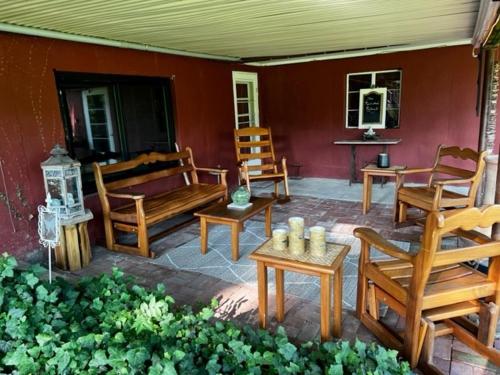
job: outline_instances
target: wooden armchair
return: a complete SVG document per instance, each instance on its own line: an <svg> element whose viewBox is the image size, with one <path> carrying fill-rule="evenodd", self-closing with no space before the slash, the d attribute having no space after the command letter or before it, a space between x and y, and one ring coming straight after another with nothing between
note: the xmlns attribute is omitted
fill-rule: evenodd
<svg viewBox="0 0 500 375"><path fill-rule="evenodd" d="M251 192L250 181L274 181L274 196L279 197L279 183L283 181L285 196L280 202L289 201L288 174L286 160L285 156L280 161L276 161L271 132L271 128L252 127L239 129L234 129L235 146L239 172L239 178L240 184L244 183ZM280 172L277 165L281 165L281 170Z"/></svg>
<svg viewBox="0 0 500 375"><path fill-rule="evenodd" d="M407 206L412 206L428 212L452 208L473 207L477 192L484 169L486 152L478 152L468 148L461 149L455 146L447 147L439 145L434 164L431 168L409 168L397 171L394 217L395 222L401 223L407 220ZM403 185L405 176L417 173L425 173L429 175L427 186L417 186L409 187ZM471 169L459 168L445 163L451 158L472 161L475 166ZM448 185L460 185L468 187L468 193L464 195L445 189Z"/></svg>
<svg viewBox="0 0 500 375"><path fill-rule="evenodd" d="M441 212L432 212L427 216L422 243L418 253L412 254L402 250L368 228L359 228L354 231L355 236L361 239L361 249L357 296L357 317L368 328L386 345L401 351L410 362L411 368L416 366L425 340L426 359L431 357L431 338L440 334L452 334L476 351L487 357L496 364L500 366L500 352L492 348L496 328L500 298L500 241L494 241L472 229L476 227L488 227L500 220L500 205L493 205L482 209L474 208L457 209ZM402 334L395 332L381 321L378 308L380 302L387 305L405 320L405 327ZM441 249L441 237L451 233L471 240L478 245L446 250ZM485 274L463 263L473 259L490 258L489 272ZM370 258L371 245L387 255L390 259L376 260ZM475 326L463 316L479 312L479 326ZM429 362L423 361L426 375L436 370ZM426 339L426 332L432 333ZM471 332L463 326L470 327Z"/></svg>

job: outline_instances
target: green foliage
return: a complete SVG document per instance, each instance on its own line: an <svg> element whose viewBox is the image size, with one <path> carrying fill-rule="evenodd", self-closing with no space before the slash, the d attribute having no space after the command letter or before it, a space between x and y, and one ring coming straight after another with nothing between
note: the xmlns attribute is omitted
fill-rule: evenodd
<svg viewBox="0 0 500 375"><path fill-rule="evenodd" d="M407 363L398 361L396 352L379 346L358 341L352 346L345 342L330 342L322 344L310 342L297 346L289 341L284 329L280 328L275 335L246 326L241 328L230 322L213 321L215 302L195 313L189 306L174 309L172 297L165 296L165 287L161 285L152 291L135 285L116 268L111 275L83 279L75 286L61 279L49 284L39 278L43 269L36 267L23 271L16 269L17 264L14 258L4 255L0 259L0 373L35 374L71 374L75 373L98 374L216 374L407 374L411 373Z"/></svg>

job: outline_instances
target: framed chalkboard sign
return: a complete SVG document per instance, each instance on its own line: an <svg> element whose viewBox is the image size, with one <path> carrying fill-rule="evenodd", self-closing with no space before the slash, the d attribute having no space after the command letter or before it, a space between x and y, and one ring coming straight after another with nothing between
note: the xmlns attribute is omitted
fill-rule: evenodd
<svg viewBox="0 0 500 375"><path fill-rule="evenodd" d="M359 112L359 128L385 128L386 107L387 95L387 88L374 88L360 89Z"/></svg>

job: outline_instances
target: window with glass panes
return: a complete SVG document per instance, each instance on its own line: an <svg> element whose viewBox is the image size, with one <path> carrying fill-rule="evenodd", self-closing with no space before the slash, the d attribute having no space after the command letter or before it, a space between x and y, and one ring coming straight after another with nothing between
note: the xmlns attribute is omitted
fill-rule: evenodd
<svg viewBox="0 0 500 375"><path fill-rule="evenodd" d="M154 151L161 152L175 152L175 132L170 79L166 77L150 77L70 72L54 72L59 95L61 112L65 130L66 146L72 157L81 162L83 190L87 194L96 190L92 168L92 163L109 164L131 159L141 154ZM160 169L165 166L161 163L143 165L141 172Z"/></svg>
<svg viewBox="0 0 500 375"><path fill-rule="evenodd" d="M356 73L347 74L346 111L346 128L359 128L359 110L360 90L365 88L378 87L387 87L386 118L384 128L399 128L400 107L401 87L401 80L402 74L401 70L390 70L386 71L380 71Z"/></svg>

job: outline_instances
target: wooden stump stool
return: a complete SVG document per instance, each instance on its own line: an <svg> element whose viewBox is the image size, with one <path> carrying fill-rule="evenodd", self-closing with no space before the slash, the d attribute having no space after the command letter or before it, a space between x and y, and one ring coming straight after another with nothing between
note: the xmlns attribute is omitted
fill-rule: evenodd
<svg viewBox="0 0 500 375"><path fill-rule="evenodd" d="M92 256L87 226L88 221L92 219L93 215L91 211L86 208L85 215L65 220L61 220L60 243L55 249L55 263L58 268L65 270L74 271L79 270L89 264Z"/></svg>

